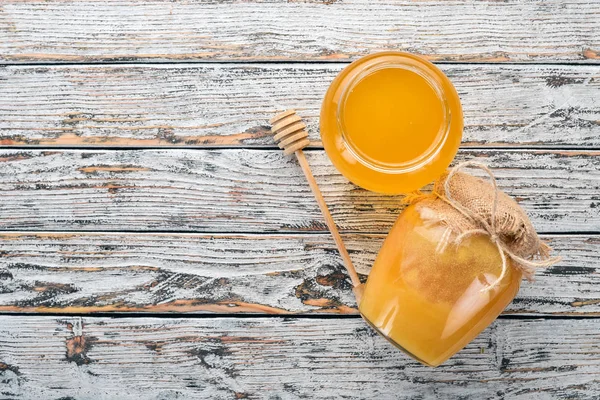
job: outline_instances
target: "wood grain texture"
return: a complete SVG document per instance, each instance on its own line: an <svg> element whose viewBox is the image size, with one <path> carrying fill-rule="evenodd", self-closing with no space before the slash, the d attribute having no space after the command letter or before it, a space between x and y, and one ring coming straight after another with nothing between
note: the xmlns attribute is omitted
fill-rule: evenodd
<svg viewBox="0 0 600 400"><path fill-rule="evenodd" d="M26 150L2 150L0 154L0 230L154 231L235 232L272 232L325 231L326 227L299 166L293 158L283 156L281 150L144 150L110 151L65 150L57 151ZM600 231L600 151L550 151L463 150L458 155L457 162L465 159L482 161L495 170L501 188L518 200L529 214L537 230L543 232ZM402 208L401 197L367 192L351 184L336 171L323 151L306 152L314 174L339 228L344 231L386 233Z"/></svg>
<svg viewBox="0 0 600 400"><path fill-rule="evenodd" d="M424 54L433 60L456 61L571 61L597 63L600 58L600 8L594 0L550 1L531 0L521 1L398 1L372 2L368 0L326 1L234 1L218 2L210 0L166 2L159 0L3 0L0 10L0 62L67 62L161 60L326 60L353 59L362 55L381 50L400 50Z"/></svg>
<svg viewBox="0 0 600 400"><path fill-rule="evenodd" d="M229 399L241 398L256 399L395 398L494 399L498 398L527 399L561 398L594 399L600 390L600 359L600 320L498 320L463 350L440 367L433 369L413 361L378 336L360 319L296 319L264 318L228 319L216 318L201 319L5 317L0 319L0 389L5 396L17 399L64 398L87 399L168 399L191 398Z"/></svg>
<svg viewBox="0 0 600 400"><path fill-rule="evenodd" d="M243 235L64 233L0 233L0 312L51 312L55 313L130 312L159 312L194 313L199 312L301 314L324 313L357 314L351 283L332 239L328 234ZM558 265L538 272L534 283L523 282L519 295L504 313L511 315L517 314L540 315L544 314L600 316L600 295L597 289L600 284L600 236L543 236L563 259ZM365 279L384 238L383 234L345 234L344 239L356 267Z"/></svg>
<svg viewBox="0 0 600 400"><path fill-rule="evenodd" d="M0 398L14 399L341 398L597 398L600 385L600 296L598 292L600 264L600 90L600 3L590 0L383 1L179 0L3 0L0 6L0 129L0 147L37 147L29 150L0 149ZM456 160L477 159L494 167L501 187L517 198L564 261L537 274L535 283L526 283L503 316L442 368L428 369L407 358L371 331L359 318L347 275L298 164L275 149L265 121L283 108L297 108L309 124L311 147L307 157L364 281L387 231L401 210L400 198L365 192L338 175L321 149L317 126L320 103L327 86L348 61L379 50L406 50L439 62L458 89L465 112L464 148ZM50 147L188 147L180 150L57 150ZM67 314L112 313L120 318L9 315L22 312ZM214 318L210 313L257 313L236 318ZM507 146L515 150L467 149L474 146ZM283 314L287 317L259 318L260 314ZM555 318L516 320L516 316Z"/></svg>
<svg viewBox="0 0 600 400"><path fill-rule="evenodd" d="M283 65L279 64L213 65L193 66L179 65L72 66L50 67L0 67L0 145L7 146L186 146L242 146L246 147L275 146L266 121L281 110L295 107L308 124L312 146L321 146L318 125L318 119L322 98L334 76L343 68L344 64ZM491 65L439 65L454 83L461 97L465 119L463 145L492 146L502 145L600 147L600 105L597 100L600 89L600 71L594 66Z"/></svg>

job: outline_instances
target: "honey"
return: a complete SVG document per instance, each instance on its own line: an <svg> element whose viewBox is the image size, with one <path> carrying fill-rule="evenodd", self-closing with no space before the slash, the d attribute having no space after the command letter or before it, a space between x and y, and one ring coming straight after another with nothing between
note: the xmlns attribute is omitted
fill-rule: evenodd
<svg viewBox="0 0 600 400"><path fill-rule="evenodd" d="M395 52L384 52L365 57L353 63L341 72L332 83L325 97L322 108L320 126L323 144L330 158L339 171L355 184L370 190L386 193L405 193L422 187L440 175L448 166L454 157L461 140L463 123L460 102L456 91L449 80L436 66L417 56Z"/></svg>
<svg viewBox="0 0 600 400"><path fill-rule="evenodd" d="M435 180L431 193L411 193L403 199L409 206L401 213L384 242L365 285L361 285L353 268L348 267L361 315L378 332L399 348L426 365L438 366L464 347L496 319L518 293L522 276L531 279L536 268L551 266L560 259L549 256L550 248L540 240L527 216L515 201L499 189L492 172L487 166L473 161L461 163L446 172L460 145L463 125L462 110L457 92L449 80L437 67L418 56L396 52L384 52L361 58L342 70L329 87L321 107L320 129L324 148L335 167L352 182L368 190L384 193L410 193ZM460 171L465 168L477 168L488 175L488 181Z"/></svg>
<svg viewBox="0 0 600 400"><path fill-rule="evenodd" d="M474 236L465 240L458 246L450 245L444 248L439 248L447 229L442 225L425 225L420 215L431 211L426 208L413 205L403 211L386 239L371 271L359 308L362 315L373 327L394 344L418 360L430 366L439 365L461 349L491 323L514 298L520 286L521 274L517 269L509 268L502 280L491 288L487 287L500 276L502 261L497 249L487 236Z"/></svg>
<svg viewBox="0 0 600 400"><path fill-rule="evenodd" d="M343 111L341 124L344 128L346 140L366 158L391 165L406 163L419 157L434 143L445 118L444 110L437 95L430 85L415 72L400 68L386 68L374 72L358 82L348 94Z"/></svg>

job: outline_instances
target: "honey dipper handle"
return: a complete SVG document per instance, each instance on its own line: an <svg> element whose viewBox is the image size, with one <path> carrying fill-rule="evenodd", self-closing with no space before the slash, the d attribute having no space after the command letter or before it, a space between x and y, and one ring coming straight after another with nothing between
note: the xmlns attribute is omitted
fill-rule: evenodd
<svg viewBox="0 0 600 400"><path fill-rule="evenodd" d="M333 219L329 211L326 203L312 173L309 165L302 150L297 150L295 153L318 204L336 244L338 250L343 260L354 287L354 292L359 303L362 293L362 284L348 253Z"/></svg>

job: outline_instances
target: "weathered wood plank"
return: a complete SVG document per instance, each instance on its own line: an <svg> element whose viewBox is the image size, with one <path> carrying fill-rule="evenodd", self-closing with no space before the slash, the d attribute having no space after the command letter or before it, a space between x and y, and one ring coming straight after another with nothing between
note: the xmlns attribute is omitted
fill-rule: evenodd
<svg viewBox="0 0 600 400"><path fill-rule="evenodd" d="M505 1L396 1L374 2L366 0L288 2L259 0L216 2L211 0L166 2L157 0L4 0L0 9L0 62L68 62L158 60L318 60L352 59L371 52L392 49L425 54L433 60L502 62L507 61L564 61L597 62L600 57L600 8L594 0Z"/></svg>
<svg viewBox="0 0 600 400"><path fill-rule="evenodd" d="M158 150L100 151L70 150L52 151L30 150L25 151L1 150L0 158L0 230L161 231L227 232L324 231L326 227L305 179L295 159L286 157L278 150ZM462 150L456 160L474 159L482 161L494 168L501 188L517 198L530 215L538 231L547 232L600 231L600 152L552 151ZM386 232L402 208L400 197L383 195L365 191L347 182L334 168L323 151L311 151L307 156L337 224L343 231Z"/></svg>
<svg viewBox="0 0 600 400"><path fill-rule="evenodd" d="M255 398L378 398L410 399L417 398L471 399L494 398L596 398L599 391L600 359L600 320L498 320L463 350L443 365L434 369L423 366L413 361L375 334L359 319L339 319L219 318L199 319L10 317L1 316L0 323L0 391L9 398L24 399L57 398L96 399L100 398L141 399L209 398L214 399Z"/></svg>
<svg viewBox="0 0 600 400"><path fill-rule="evenodd" d="M330 313L357 314L356 306L349 282L332 240L328 234L246 235L63 233L0 233L0 312L46 312L69 313L112 312L173 312L182 313L205 312L236 313ZM545 238L563 258L559 264L546 270L540 270L534 283L524 282L519 295L507 310L506 314L600 315L600 296L597 289L600 284L600 236L549 236ZM366 277L384 238L383 234L345 234L344 238L356 267Z"/></svg>
<svg viewBox="0 0 600 400"><path fill-rule="evenodd" d="M222 64L201 66L177 65L23 67L0 67L0 145L71 146L273 146L266 121L280 109L297 108L307 118L313 146L321 146L318 130L318 117L322 98L330 82L344 65L340 64L284 65L238 65ZM440 65L456 85L463 103L465 119L464 145L506 145L600 147L600 105L596 100L600 91L600 71L594 66L486 65Z"/></svg>

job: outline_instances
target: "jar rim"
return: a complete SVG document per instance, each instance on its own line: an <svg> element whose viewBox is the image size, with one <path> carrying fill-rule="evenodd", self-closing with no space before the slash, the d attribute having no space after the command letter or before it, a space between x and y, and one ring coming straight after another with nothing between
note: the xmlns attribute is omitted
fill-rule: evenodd
<svg viewBox="0 0 600 400"><path fill-rule="evenodd" d="M406 63L401 58L387 59L375 60L352 76L342 91L336 112L336 121L342 138L349 152L361 163L371 169L390 174L400 174L409 172L419 169L436 157L443 147L449 135L452 117L451 111L443 88L436 78L424 64ZM358 84L366 78L382 70L392 68L407 70L416 74L424 80L434 92L442 108L443 120L434 139L427 149L414 159L403 162L393 163L383 162L370 157L354 144L347 134L347 130L344 125L344 110L349 95Z"/></svg>
<svg viewBox="0 0 600 400"><path fill-rule="evenodd" d="M320 116L320 132L323 145L327 154L334 165L345 177L360 187L377 192L390 194L407 193L420 188L439 177L454 159L461 142L463 125L462 108L458 94L448 77L436 66L422 57L408 53L393 51L386 51L365 56L356 60L341 70L331 83L323 99ZM373 71L372 66L391 67L400 65L404 68L414 67L434 82L443 97L445 109L448 114L443 127L442 133L435 137L433 146L429 147L427 141L412 153L413 161L408 165L390 164L399 161L393 157L383 158L388 164L373 162L356 150L347 135L342 135L342 127L340 127L338 109L342 96L353 79L364 71ZM366 147L360 145L368 154L370 150ZM351 140L353 135L351 130L349 135ZM424 156L418 157L417 152ZM430 130L432 138L434 133Z"/></svg>

